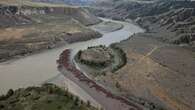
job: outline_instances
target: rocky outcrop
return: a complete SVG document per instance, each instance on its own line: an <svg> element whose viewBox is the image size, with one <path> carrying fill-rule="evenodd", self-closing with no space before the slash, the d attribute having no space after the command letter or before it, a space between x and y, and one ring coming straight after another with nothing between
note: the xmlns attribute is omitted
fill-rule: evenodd
<svg viewBox="0 0 195 110"><path fill-rule="evenodd" d="M34 7L23 7L21 11L21 13L25 15L40 14L63 14L69 16L70 16L75 19L81 23L85 25L90 25L95 24L100 22L102 20L100 20L96 17L90 13L86 10L82 8L75 7L71 7L67 6L68 7L42 7L38 8Z"/></svg>
<svg viewBox="0 0 195 110"><path fill-rule="evenodd" d="M33 22L30 18L29 16L31 15L40 14L63 14L71 17L75 19L81 23L85 25L90 25L95 24L100 22L101 20L98 19L98 18L91 14L86 10L81 8L73 7L68 7L70 6L64 7L38 7L24 6L20 7L16 6L12 6L0 5L0 26L7 26L23 24L28 24L32 22Z"/></svg>
<svg viewBox="0 0 195 110"><path fill-rule="evenodd" d="M8 6L0 5L0 27L6 27L14 25L25 24L30 24L32 22L30 18L24 15L20 15L16 13L18 13L18 7L14 6Z"/></svg>
<svg viewBox="0 0 195 110"><path fill-rule="evenodd" d="M114 57L112 49L108 48L104 46L97 46L93 47L89 47L87 50L81 51L78 53L78 58L79 62L89 66L93 66L105 68L106 67L109 65L111 65L113 58Z"/></svg>
<svg viewBox="0 0 195 110"><path fill-rule="evenodd" d="M130 2L119 2L114 5L114 7L97 12L96 12L98 16L108 17L110 18L123 20L128 19L132 19L134 20L149 32L152 32L159 33L158 39L171 43L179 44L183 43L192 44L195 38L194 35L195 24L194 26L195 20L195 1L184 1L164 0L160 0L160 1L148 3Z"/></svg>
<svg viewBox="0 0 195 110"><path fill-rule="evenodd" d="M115 2L112 8L105 8L104 10L97 12L97 15L102 16L108 17L116 19L121 19L123 20L128 18L135 19L138 17L152 16L157 15L164 13L173 9L184 8L191 8L195 7L195 2L186 1L182 1L166 0L157 0L159 1L148 3L144 3L136 2L124 1L120 2L122 1Z"/></svg>
<svg viewBox="0 0 195 110"><path fill-rule="evenodd" d="M181 8L183 9L178 9L175 11L170 11L169 14L164 14L158 18L157 18L158 20L160 25L167 28L169 30L173 32L176 32L176 35L178 36L180 36L174 39L172 39L172 42L179 44L180 43L189 43L195 40L194 32L195 32L193 28L195 26L194 22L195 24L195 9L193 8Z"/></svg>
<svg viewBox="0 0 195 110"><path fill-rule="evenodd" d="M147 28L148 31L153 32L161 32L159 31L166 33L166 32L169 33L170 36L165 36L160 38L164 38L167 41L173 43L179 44L183 43L187 43L189 44L193 42L195 38L194 34L195 18L195 9L193 8L180 8L178 9L174 9L162 14L148 17L143 17L140 19L135 20L141 25L146 28ZM155 28L156 26L156 30Z"/></svg>

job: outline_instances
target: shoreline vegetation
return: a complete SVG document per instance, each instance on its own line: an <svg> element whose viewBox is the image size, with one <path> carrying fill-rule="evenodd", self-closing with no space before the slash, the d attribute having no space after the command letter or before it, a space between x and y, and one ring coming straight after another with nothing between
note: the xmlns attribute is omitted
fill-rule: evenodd
<svg viewBox="0 0 195 110"><path fill-rule="evenodd" d="M67 109L74 110L99 110L91 106L90 102L88 102L86 103L79 99L79 97L75 96L68 91L68 89L64 90L52 84L43 84L43 85L39 87L35 87L21 88L14 91L15 90L10 89L7 93L8 94L0 96L0 109L3 110L27 110L25 109L34 110L40 109L49 110L63 110Z"/></svg>
<svg viewBox="0 0 195 110"><path fill-rule="evenodd" d="M73 95L66 90L64 91L57 87L57 86L50 84L45 84L40 87L32 87L22 88L15 90L10 89L7 93L8 94L0 96L0 109L4 110L8 110L12 109L17 110L24 110L27 108L33 109L44 108L42 109L49 108L46 110L52 110L65 109L67 106L68 109L81 110L96 110L96 108L92 107L89 101L88 102L84 102L78 98L79 97ZM100 38L102 35L99 33L95 31L87 29L84 25L79 23L75 25L78 21L73 20L73 25L81 28L81 30L74 32L75 31L71 32L63 32L63 35L57 36L56 35L54 39L48 39L44 36L44 41L39 41L39 38L37 39L32 38L35 37L39 37L39 35L35 32L30 33L29 35L24 35L28 38L21 41L18 38L15 42L14 40L16 39L11 39L15 43L18 45L12 45L17 51L16 54L7 52L3 53L5 49L0 49L3 50L0 54L0 63L8 61L12 59L15 59L38 53L46 50L60 47L63 45L76 42L84 41L96 38ZM21 24L17 25L13 24L9 24L8 29L4 24L0 24L1 25L7 30L14 30L15 32L15 28L22 28L22 30L26 28L29 28L32 24L32 26L36 26L31 28L33 28L40 25L44 25L44 29L45 28L49 25L45 25L45 24L51 20L56 20L58 16L52 15L47 15L44 17L40 16L43 15L38 12L40 14L31 14L29 16L25 16L29 21L24 23L24 25L21 20ZM111 31L122 29L124 27L120 25L118 25L120 26ZM12 14L8 16L15 16L19 21L21 18L12 13ZM31 42L32 39L33 43L36 42L38 46L34 48L32 43ZM57 23L53 22L51 22L55 24L51 24L50 27L56 25L60 24L61 22ZM1 41L0 42L3 44L8 44L9 42L3 40ZM13 7L9 6L6 8L7 7L3 7L8 10L13 8L16 9ZM114 97L124 101L125 103L125 99L122 99L118 97ZM31 10L30 8L29 13L34 10L35 11L36 11L36 7L35 9ZM18 46L22 48L21 50L17 48L14 47ZM1 15L2 13L1 12L0 16L4 16L8 13ZM63 20L62 18L61 15L58 19ZM23 43L27 45L23 48ZM40 28L41 31L45 31L47 30L43 30ZM47 35L51 33L46 33ZM56 18L52 19L55 16ZM38 19L38 23L34 23L37 22ZM69 25L71 24L67 24L65 25ZM55 34L58 35L59 33ZM12 48L11 46L10 51Z"/></svg>
<svg viewBox="0 0 195 110"><path fill-rule="evenodd" d="M107 47L103 45L96 46L90 47L89 46L86 50L80 51L75 55L74 59L78 65L80 65L82 69L87 70L93 70L89 72L91 73L89 74L99 75L105 75L106 72L112 72L114 73L121 68L127 63L127 60L125 52L120 48L115 45L116 44L112 44L108 47ZM81 57L83 53L85 54L84 57L91 57L93 58L85 59L81 58ZM94 57L93 52L96 52L96 56L97 55L99 56ZM81 65L85 65L85 67L83 69ZM106 55L105 54L107 54L107 60L105 60ZM99 61L98 62L97 57L99 57ZM103 52L104 54L102 54ZM88 55L90 56L87 56Z"/></svg>
<svg viewBox="0 0 195 110"><path fill-rule="evenodd" d="M194 103L194 93L190 92L194 90L194 68L195 62L194 52L192 58L192 50L184 48L190 46L195 47L194 34L193 30L187 31L190 29L194 29L194 7L187 3L187 7L182 5L185 1L181 2L171 1L169 4L169 1L156 3L152 6L147 4L129 3L121 3L120 6L116 6L107 10L100 11L99 15L104 15L101 17L108 17L120 20L133 19L141 27L146 29L145 33L136 34L132 37L119 43L113 44L109 47L115 46L113 48L122 53L121 55L123 62L115 68L111 68L111 74L104 74L98 81L108 85L108 87L116 87L120 92L125 98L118 97L112 94L109 89L99 86L95 80L91 80L75 67L70 60L70 50L66 50L60 55L58 68L64 74L69 74L76 79L77 78L80 85L84 85L88 84L89 88L87 89L93 89L106 95L106 99L109 98L119 100L129 105L132 105L134 109L142 110L142 106L143 106L152 110L165 110L160 107L173 110L180 109L191 110L195 107L190 103ZM91 65L94 67L103 68L111 63L99 63L87 61L80 61L87 65ZM10 90L4 98L8 97L13 94L13 90ZM78 52L79 56L83 53L82 52ZM65 73L62 69L68 70ZM130 103L125 99L130 99ZM102 102L106 100L101 99ZM66 34L70 36L70 33Z"/></svg>
<svg viewBox="0 0 195 110"><path fill-rule="evenodd" d="M186 8L182 6L182 2L178 1L176 5L181 8L170 10L164 13L159 14L151 16L143 16L133 20L139 25L147 31L143 33L138 33L133 35L129 38L118 43L116 45L123 49L127 55L127 59L128 64L118 71L116 73L121 75L115 75L115 74L98 79L99 82L103 81L103 84L110 86L117 86L121 92L125 94L129 98L133 97L137 97L142 100L135 98L138 102L150 107L152 110L161 109L161 107L167 109L175 110L177 109L194 110L195 106L190 103L195 102L194 98L190 97L195 93L191 92L194 91L193 80L195 60L194 54L195 46L194 35L194 31L189 29L194 28L194 15L190 12L195 8ZM110 14L115 11L121 9L111 9ZM106 10L105 12L101 11L106 15L109 15ZM159 9L163 7L163 4L160 4ZM181 85L189 82L190 85ZM132 13L130 9L126 14ZM108 18L112 18L112 15L106 17ZM145 12L140 8L142 13ZM190 4L186 6L192 7ZM147 103L145 100L152 103ZM116 81L111 80L115 78ZM124 19L117 19L120 20L126 20ZM156 3L154 6L159 4ZM195 3L193 0L193 5ZM118 14L113 14L114 16ZM127 17L126 19L131 19ZM174 8L174 3L170 7L173 5ZM182 88L186 88L185 90Z"/></svg>
<svg viewBox="0 0 195 110"><path fill-rule="evenodd" d="M105 80L112 80L112 77L111 79L107 79L103 78L109 76L113 74L113 76L118 74L120 73L116 71L119 71L126 65L128 60L126 54L123 50L120 45L120 43L124 42L130 39L130 38L124 40L119 43L114 43L112 44L108 47L103 46L103 45L91 47L88 47L88 49L98 48L102 47L103 48L109 48L113 49L119 53L121 54L118 54L121 59L121 63L118 64L120 65L115 65L115 68L110 69L112 70L107 70L103 72L99 72L102 68L104 69L106 65L99 63L91 61L91 62L81 60L79 56L81 56L82 52L86 50L80 51L75 55L74 61L75 60L76 62L74 63L78 63L76 65L82 70L86 72L87 76L99 83L108 90L112 91L112 93L117 94L120 96L121 94L118 92L122 92L121 89L121 85L118 80L117 82L116 82L112 85L107 85L105 82ZM144 106L144 107L149 109L150 110L166 110L165 108L160 105L157 104L147 99L141 98L143 97L139 97L132 95L127 95L126 98L132 101ZM98 78L102 78L102 80L100 79ZM134 36L133 34L132 36ZM98 74L97 72L98 70ZM92 68L94 69L91 69Z"/></svg>
<svg viewBox="0 0 195 110"><path fill-rule="evenodd" d="M103 99L100 100L104 100L109 100L111 102L106 102L110 104L102 103L101 104L105 105L106 108L104 109L113 110L118 110L118 106L121 110L129 110L133 109L138 110L144 110L143 106L135 102L130 101L125 98L114 94L103 87L101 86L97 83L91 79L90 79L86 76L71 63L70 58L69 58L71 54L71 50L69 49L65 49L61 54L58 60L57 59L58 67L59 71L63 74L66 74L67 78L69 76L73 82L78 83L81 85L86 89L86 88L90 89L95 92L94 96L92 97L102 97ZM78 79L78 82L74 79ZM116 106L117 108L115 108L113 107ZM100 103L99 100L97 101ZM122 104L123 106L120 105ZM71 77L75 77L73 78Z"/></svg>

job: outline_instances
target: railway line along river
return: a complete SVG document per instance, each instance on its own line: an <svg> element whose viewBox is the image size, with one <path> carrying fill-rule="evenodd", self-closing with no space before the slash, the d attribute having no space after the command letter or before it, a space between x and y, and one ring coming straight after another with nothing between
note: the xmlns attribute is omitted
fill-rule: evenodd
<svg viewBox="0 0 195 110"><path fill-rule="evenodd" d="M56 61L61 53L66 49L72 49L73 55L79 50L84 49L85 49L90 46L101 45L107 45L107 46L113 43L119 42L128 38L135 33L141 32L145 31L138 26L137 26L132 23L119 21L101 18L104 21L109 21L122 24L123 28L120 29L115 31L105 33L105 32L98 30L96 31L100 31L103 35L101 38L89 40L89 41L80 42L67 45L36 54L32 55L12 61L1 63L0 64L0 94L3 94L7 92L10 88L14 89L21 88L29 86L36 86L41 84L45 82L49 82L54 83L60 86L61 85L67 85L69 90L74 93L72 94L78 95L81 97L86 97L87 100L91 97L86 93L77 85L72 82L66 78L58 72ZM92 100L92 104L96 104L95 100ZM89 28L96 29L94 25ZM66 80L66 83L64 83L64 80Z"/></svg>

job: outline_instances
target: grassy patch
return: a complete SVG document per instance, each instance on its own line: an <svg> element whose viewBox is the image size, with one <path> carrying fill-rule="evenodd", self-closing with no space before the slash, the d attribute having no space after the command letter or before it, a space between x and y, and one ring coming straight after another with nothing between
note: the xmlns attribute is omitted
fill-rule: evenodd
<svg viewBox="0 0 195 110"><path fill-rule="evenodd" d="M26 109L33 110L97 110L86 103L85 103L78 98L79 97L74 96L70 93L61 89L54 85L50 84L46 84L41 87L29 87L25 89L19 89L15 91L11 90L5 95L0 97L0 109L3 110L28 110Z"/></svg>

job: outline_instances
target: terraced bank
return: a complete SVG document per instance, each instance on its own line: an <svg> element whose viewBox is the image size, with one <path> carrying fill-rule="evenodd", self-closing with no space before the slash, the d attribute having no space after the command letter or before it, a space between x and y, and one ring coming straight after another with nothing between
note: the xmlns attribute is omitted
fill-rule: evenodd
<svg viewBox="0 0 195 110"><path fill-rule="evenodd" d="M94 24L101 22L98 18L94 16L87 11L81 8L68 6L44 5L43 6L39 5L25 5L21 7L15 5L11 5L0 4L0 34L1 32L0 39L0 62L2 62L12 58L15 58L26 55L57 47L67 44L76 42L80 41L84 41L92 39L101 37L101 34L86 27L86 26Z"/></svg>

